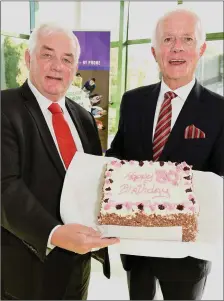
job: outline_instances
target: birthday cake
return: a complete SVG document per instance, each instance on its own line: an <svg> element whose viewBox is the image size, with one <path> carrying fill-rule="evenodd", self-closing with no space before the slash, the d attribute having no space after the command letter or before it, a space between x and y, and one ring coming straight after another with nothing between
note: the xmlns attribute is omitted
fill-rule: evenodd
<svg viewBox="0 0 224 301"><path fill-rule="evenodd" d="M194 194L192 182L192 168L185 162L180 163L168 162L138 161L112 160L106 165L105 180L103 187L103 197L101 203L98 219L99 224L110 225L133 226L156 227L163 227L182 226L182 241L195 241L198 230L198 224L199 206Z"/></svg>

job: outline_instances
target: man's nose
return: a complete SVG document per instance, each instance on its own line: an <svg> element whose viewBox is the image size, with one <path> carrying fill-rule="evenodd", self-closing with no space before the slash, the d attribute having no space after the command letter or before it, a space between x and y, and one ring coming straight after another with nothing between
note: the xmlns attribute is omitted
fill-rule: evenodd
<svg viewBox="0 0 224 301"><path fill-rule="evenodd" d="M183 42L180 38L175 38L172 48L172 51L177 52L184 51L184 47Z"/></svg>
<svg viewBox="0 0 224 301"><path fill-rule="evenodd" d="M56 57L55 57L52 62L51 67L52 70L57 71L58 71L58 72L62 70L62 64L61 60Z"/></svg>

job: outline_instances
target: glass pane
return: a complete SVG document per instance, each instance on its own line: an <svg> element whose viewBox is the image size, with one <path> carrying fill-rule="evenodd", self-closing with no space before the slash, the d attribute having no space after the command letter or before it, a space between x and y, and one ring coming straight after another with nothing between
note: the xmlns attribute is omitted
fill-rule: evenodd
<svg viewBox="0 0 224 301"><path fill-rule="evenodd" d="M64 25L65 26L72 29L76 30L77 18L76 14L80 13L79 12L78 10L79 8L78 4L72 1L71 2L63 1L64 2L57 1L59 2L54 1L50 2L51 1L39 1L38 4L38 9L35 16L36 20L36 24L38 24L46 22L53 22Z"/></svg>
<svg viewBox="0 0 224 301"><path fill-rule="evenodd" d="M111 41L115 41L119 39L119 28L120 8L120 1L109 2L107 1L103 2L98 2L92 1L90 2L86 1L81 1L81 29L86 30L107 30L111 31Z"/></svg>
<svg viewBox="0 0 224 301"><path fill-rule="evenodd" d="M128 39L150 38L151 36L157 21L159 17L169 10L171 10L177 7L177 1L167 2L162 2L158 1L158 2L147 1L143 2L132 1L130 2L129 23L129 35Z"/></svg>
<svg viewBox="0 0 224 301"><path fill-rule="evenodd" d="M128 48L128 57L127 80L127 90L129 90L143 85L147 85L155 83L159 81L159 69L157 64L152 54L151 53L151 44L143 44L139 45L130 45Z"/></svg>
<svg viewBox="0 0 224 301"><path fill-rule="evenodd" d="M117 86L118 66L118 48L111 48L110 65L110 87L109 91L110 91L109 99L109 103L108 122L108 145L110 145L110 137L113 137L117 129L116 126L116 104L117 98L116 100L117 90Z"/></svg>
<svg viewBox="0 0 224 301"><path fill-rule="evenodd" d="M22 39L5 36L1 36L1 45L2 47L1 52L2 56L1 63L1 74L2 76L1 81L2 85L2 89L10 88L14 88L18 87L23 84L26 79L28 75L28 71L26 67L24 55L25 51L28 46L28 41Z"/></svg>
<svg viewBox="0 0 224 301"><path fill-rule="evenodd" d="M223 5L223 1L209 1L205 2L205 1L201 2L195 1L187 1L182 5L179 7L188 8L195 12L200 17L203 24L204 29L206 33L221 32L223 32L223 9L224 9Z"/></svg>
<svg viewBox="0 0 224 301"><path fill-rule="evenodd" d="M21 34L30 34L30 14L29 1L23 1L15 2L7 1L2 1L1 4L1 30L4 31L12 33Z"/></svg>
<svg viewBox="0 0 224 301"><path fill-rule="evenodd" d="M197 69L196 76L201 83L207 88L219 94L224 95L224 89L223 82L224 78L223 69L224 62L223 57L223 42L222 40L220 41L208 41L207 44L207 48L205 52L204 56L201 57L200 62Z"/></svg>

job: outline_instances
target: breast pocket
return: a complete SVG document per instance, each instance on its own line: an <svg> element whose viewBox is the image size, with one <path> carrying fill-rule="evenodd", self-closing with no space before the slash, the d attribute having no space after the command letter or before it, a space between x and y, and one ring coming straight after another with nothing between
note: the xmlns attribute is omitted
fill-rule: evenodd
<svg viewBox="0 0 224 301"><path fill-rule="evenodd" d="M200 167L205 166L208 159L209 158L212 146L212 142L205 138L201 139L184 139L183 143L181 146L181 152L185 154L184 157L186 157L186 161L188 160L192 165Z"/></svg>
<svg viewBox="0 0 224 301"><path fill-rule="evenodd" d="M204 147L209 145L209 139L207 138L195 138L193 139L184 139L184 145L187 147L195 147L193 146L197 147L195 146L200 147Z"/></svg>

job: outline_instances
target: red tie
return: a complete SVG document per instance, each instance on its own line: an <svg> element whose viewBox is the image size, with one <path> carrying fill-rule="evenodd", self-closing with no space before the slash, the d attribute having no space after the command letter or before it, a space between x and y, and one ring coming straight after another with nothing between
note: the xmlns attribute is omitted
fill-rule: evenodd
<svg viewBox="0 0 224 301"><path fill-rule="evenodd" d="M158 160L167 141L171 130L172 106L171 101L171 100L177 96L175 93L170 91L170 92L165 93L164 98L160 111L156 127L154 135L153 144L153 160L156 161Z"/></svg>
<svg viewBox="0 0 224 301"><path fill-rule="evenodd" d="M65 165L67 169L77 149L74 141L69 127L68 124L64 118L63 112L59 104L55 103L52 103L48 108L49 110L52 114L52 122L57 141L61 155Z"/></svg>

